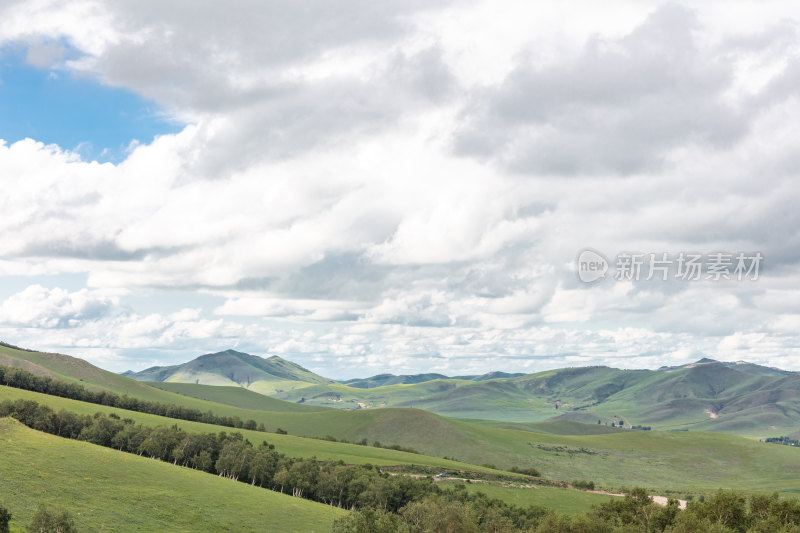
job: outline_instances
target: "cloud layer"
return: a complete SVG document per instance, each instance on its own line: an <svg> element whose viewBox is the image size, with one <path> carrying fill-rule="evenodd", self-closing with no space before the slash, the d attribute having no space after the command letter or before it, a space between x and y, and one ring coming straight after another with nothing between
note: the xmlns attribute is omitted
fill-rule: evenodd
<svg viewBox="0 0 800 533"><path fill-rule="evenodd" d="M83 354L114 370L172 362L236 344L255 353L279 353L335 377L390 371L523 371L582 364L655 367L700 358L745 359L799 370L796 333L800 318L795 291L800 247L798 130L798 10L783 5L650 3L618 10L591 2L571 10L558 3L464 3L366 2L353 0L299 5L293 2L243 3L235 10L215 3L100 2L11 2L0 11L0 47L25 50L30 65L130 90L157 103L166 115L188 124L181 132L135 146L120 164L99 164L35 139L0 144L0 170L7 194L0 198L0 276L29 277L28 287L11 293L0 305L0 337L10 342ZM766 257L762 277L757 282L619 282L585 286L575 277L573 258L587 245L603 252L759 251ZM62 274L85 275L86 286L73 291L42 280Z"/></svg>

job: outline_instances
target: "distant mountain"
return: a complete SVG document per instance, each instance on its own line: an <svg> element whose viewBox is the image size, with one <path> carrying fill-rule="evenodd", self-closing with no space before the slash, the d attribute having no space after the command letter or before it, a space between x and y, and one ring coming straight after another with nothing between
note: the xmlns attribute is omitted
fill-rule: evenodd
<svg viewBox="0 0 800 533"><path fill-rule="evenodd" d="M453 417L492 420L506 424L552 421L573 421L604 425L616 424L649 426L654 429L711 430L758 437L784 435L800 438L800 374L741 361L725 362L703 359L689 364L652 370L624 370L601 366L557 369L526 375L497 373L451 378L436 373L407 376L381 375L344 384L319 376L296 364L276 356L263 358L231 350L202 356L181 365L151 368L133 375L137 380L163 382L165 390L97 368L81 359L64 355L24 350L0 342L0 365L22 368L36 374L80 383L94 390L107 390L167 403L176 403L174 392L207 399L225 397L230 405L261 405L257 397L237 393L242 387L283 400L298 408L329 407L340 409L367 409L379 407L411 407ZM179 384L229 385L237 388L218 391L200 388L180 389ZM290 411L286 408L270 406L270 411Z"/></svg>
<svg viewBox="0 0 800 533"><path fill-rule="evenodd" d="M275 394L319 384L335 384L335 381L315 374L299 365L276 356L265 358L233 350L203 355L189 362L174 366L152 367L128 376L139 381L158 382L193 383L197 384L239 386L264 394Z"/></svg>
<svg viewBox="0 0 800 533"><path fill-rule="evenodd" d="M526 375L523 373L509 373L498 371L493 371L482 375L470 376L456 376L452 379L462 379L474 381L484 381L494 379L504 379L509 378L520 377Z"/></svg>
<svg viewBox="0 0 800 533"><path fill-rule="evenodd" d="M415 384L442 379L450 379L470 381L483 381L491 379L519 377L525 375L521 373L512 374L508 373L496 371L481 375L472 375L448 377L442 374L434 373L407 375L382 374L366 378L359 378L341 381L339 383L351 387L364 389L401 384Z"/></svg>
<svg viewBox="0 0 800 533"><path fill-rule="evenodd" d="M307 404L339 408L414 407L449 416L515 422L536 422L549 419L557 419L606 424L623 422L627 425L651 426L655 429L684 429L713 430L752 435L796 432L800 422L800 374L745 362L724 362L702 359L691 364L654 370L623 370L602 366L558 369L527 375L506 375L496 373L485 376L461 376L457 378L443 378L438 375L400 376L383 375L363 380L352 380L346 385L315 385L299 391L288 391L274 396L289 401L302 401ZM395 383L407 383L403 388L382 386Z"/></svg>
<svg viewBox="0 0 800 533"><path fill-rule="evenodd" d="M783 376L792 374L793 372L771 367L767 367L754 364L745 361L727 362L722 362L707 358L703 358L694 363L686 364L688 365L669 367L671 366L665 366L658 369L660 371L670 371L683 368L689 368L701 365L721 365L741 372L755 375L772 376Z"/></svg>

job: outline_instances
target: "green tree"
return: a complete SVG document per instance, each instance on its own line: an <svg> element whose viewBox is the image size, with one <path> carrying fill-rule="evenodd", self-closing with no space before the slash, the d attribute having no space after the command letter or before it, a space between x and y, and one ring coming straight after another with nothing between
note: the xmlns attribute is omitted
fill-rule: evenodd
<svg viewBox="0 0 800 533"><path fill-rule="evenodd" d="M0 506L0 533L9 533L9 523L12 515L5 507Z"/></svg>
<svg viewBox="0 0 800 533"><path fill-rule="evenodd" d="M52 510L48 509L45 505L40 504L37 511L27 529L28 533L76 533L74 522L66 510L62 509Z"/></svg>
<svg viewBox="0 0 800 533"><path fill-rule="evenodd" d="M396 533L402 531L410 531L402 527L401 520L398 515L379 510L365 509L358 512L351 513L347 516L335 520L333 524L333 533Z"/></svg>

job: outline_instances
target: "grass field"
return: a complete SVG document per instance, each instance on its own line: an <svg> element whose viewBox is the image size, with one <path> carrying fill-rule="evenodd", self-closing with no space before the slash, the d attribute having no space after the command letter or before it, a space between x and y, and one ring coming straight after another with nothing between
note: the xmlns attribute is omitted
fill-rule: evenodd
<svg viewBox="0 0 800 533"><path fill-rule="evenodd" d="M12 525L19 531L29 522L39 502L67 508L81 531L210 531L278 531L329 532L333 519L346 513L336 508L236 482L216 476L82 442L64 439L32 430L11 419L0 419L0 503L13 513Z"/></svg>
<svg viewBox="0 0 800 533"><path fill-rule="evenodd" d="M220 386L166 382L147 382L149 386L185 396L249 410L254 410L274 412L291 412L295 413L324 411L329 410L324 407L293 403L279 400L238 386Z"/></svg>
<svg viewBox="0 0 800 533"><path fill-rule="evenodd" d="M492 469L429 456L367 446L363 446L295 436L236 429L194 422L179 420L125 410L6 387L0 385L0 400L30 399L51 407L55 410L65 409L76 413L92 415L97 412L110 413L114 412L124 418L130 418L143 425L150 426L169 426L176 425L187 432L206 433L230 432L234 431L239 432L256 445L265 440L275 445L277 451L295 457L341 460L349 464L403 465L410 464L460 470L468 470L477 472L498 473Z"/></svg>
<svg viewBox="0 0 800 533"><path fill-rule="evenodd" d="M582 427L589 433L595 428L571 423L545 424L546 433L532 430L506 429L440 417L424 411L407 409L378 409L355 412L329 411L318 413L262 413L291 433L287 435L242 431L250 440L257 443L265 439L275 444L279 451L294 456L340 459L353 464L371 463L380 465L413 464L479 471L485 469L439 458L446 456L474 465L492 463L502 468L514 466L535 467L547 478L561 480L586 479L607 487L632 486L686 490L728 488L800 494L800 449L763 443L726 434L701 432L616 431L604 434L577 434ZM8 388L0 386L0 398L30 398L52 406L90 414L120 410ZM293 435L323 435L327 433L358 440L362 437L414 447L429 456L299 437ZM162 418L126 411L125 415L147 425L177 424L188 431L217 432L221 427ZM573 433L564 435L554 431Z"/></svg>
<svg viewBox="0 0 800 533"><path fill-rule="evenodd" d="M61 355L19 351L2 347L0 354L21 366L38 365L46 371L62 373L86 384L101 384L108 389L146 399L174 403L218 414L262 421L270 432L281 427L291 435L266 434L266 438L289 456L341 459L348 463L409 464L477 470L481 469L440 458L446 456L471 465L492 464L504 469L514 466L537 468L545 478L560 480L586 479L607 487L639 485L654 488L684 490L732 488L800 494L800 450L720 433L613 430L597 423L588 425L562 420L535 423L493 422L448 418L422 410L410 408L313 411L302 405L287 404L235 389L212 390L208 387L167 385L208 400L157 388L100 370L82 360ZM540 373L515 380L534 391L541 387L559 388L567 381L572 390L581 392L583 387L608 387L608 393L625 384L617 381L634 380L617 398L634 402L659 376L638 371L620 371L599 367ZM701 392L705 382L735 391L753 380L760 382L767 378L750 376L743 381L729 370L717 376L715 368L701 367L670 374L675 389ZM304 436L323 437L329 435L357 442L364 439L415 448L427 456L297 437ZM37 401L83 413L113 410L99 406L39 395ZM174 420L129 412L128 416L146 425L175 424ZM769 391L781 390L791 399L794 375L783 377L780 387L771 385ZM190 431L219 431L220 427L179 421L180 426ZM481 383L482 387L493 387L502 398L509 384L492 380ZM30 393L2 387L0 397L37 397ZM440 380L416 386L449 388L453 380ZM254 443L265 439L265 433L244 432ZM622 403L616 415L629 419ZM415 386L393 384L392 389L405 390ZM696 402L689 397L676 402Z"/></svg>
<svg viewBox="0 0 800 533"><path fill-rule="evenodd" d="M592 506L607 502L612 496L598 494L578 490L544 486L537 486L530 488L507 487L498 485L482 483L472 483L468 484L456 481L440 483L443 488L453 485L462 484L471 492L482 492L492 498L496 498L523 507L531 505L536 505L549 508L565 514L579 514L589 511Z"/></svg>

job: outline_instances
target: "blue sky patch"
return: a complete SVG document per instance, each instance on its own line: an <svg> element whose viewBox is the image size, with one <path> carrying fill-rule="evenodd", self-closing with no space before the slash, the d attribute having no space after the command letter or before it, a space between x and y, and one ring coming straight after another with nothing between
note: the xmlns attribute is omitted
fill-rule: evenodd
<svg viewBox="0 0 800 533"><path fill-rule="evenodd" d="M46 144L54 144L79 153L84 160L96 160L102 162L120 162L126 158L128 145L135 140L145 144L150 143L156 135L176 133L183 127L162 114L158 106L127 90L105 86L90 77L79 76L61 69L40 69L26 63L23 53L13 50L0 53L0 137L10 144L28 137Z"/></svg>

